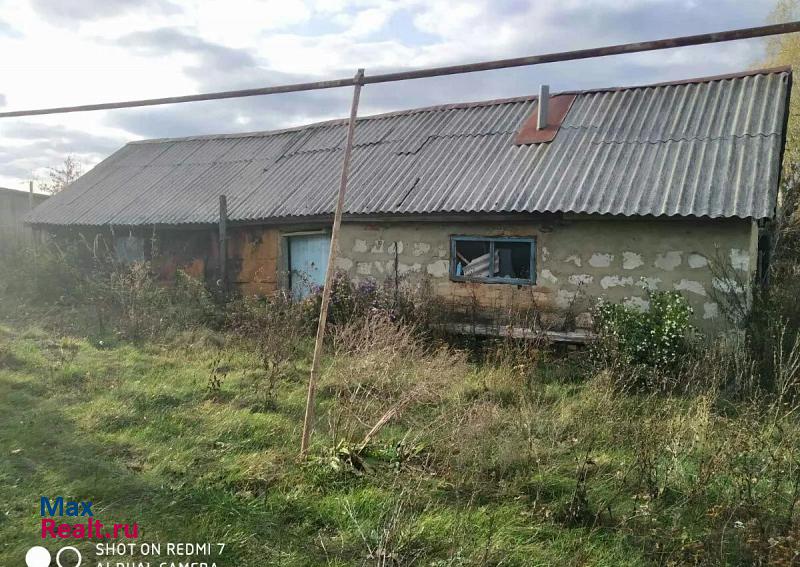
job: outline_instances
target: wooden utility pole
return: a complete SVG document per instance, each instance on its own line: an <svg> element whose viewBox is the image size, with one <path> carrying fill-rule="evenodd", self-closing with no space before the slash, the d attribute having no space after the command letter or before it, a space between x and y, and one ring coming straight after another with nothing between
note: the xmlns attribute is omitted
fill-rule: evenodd
<svg viewBox="0 0 800 567"><path fill-rule="evenodd" d="M330 248L322 296L318 325L307 394L307 399L301 444L300 455L304 457L307 453L310 439L313 430L315 415L315 402L316 386L323 347L329 305L336 258L338 254L338 240L349 172L360 93L364 75L364 69L359 69L354 78L354 89L349 120L347 125L340 181L331 235Z"/></svg>
<svg viewBox="0 0 800 567"><path fill-rule="evenodd" d="M37 240L39 236L39 232L35 227L30 227L30 239L32 251L34 258L38 257L37 256ZM29 213L33 210L35 205L34 196L34 181L29 179ZM34 270L34 277L37 277L36 274L39 270Z"/></svg>
<svg viewBox="0 0 800 567"><path fill-rule="evenodd" d="M221 284L223 290L226 294L228 289L227 272L227 222L228 218L227 211L227 201L225 195L219 195L219 242L218 265L218 271Z"/></svg>

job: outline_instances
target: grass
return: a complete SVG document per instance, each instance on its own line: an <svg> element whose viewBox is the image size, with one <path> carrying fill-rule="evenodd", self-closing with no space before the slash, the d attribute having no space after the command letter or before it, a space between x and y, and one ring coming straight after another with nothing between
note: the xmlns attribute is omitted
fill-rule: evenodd
<svg viewBox="0 0 800 567"><path fill-rule="evenodd" d="M103 522L138 522L143 542L225 542L227 546L217 565L639 565L658 563L748 564L763 551L754 541L773 539L765 558L775 563L796 557L796 516L789 506L797 470L797 424L789 418L777 429L743 405L723 410L712 395L674 397L625 394L613 388L607 374L592 375L577 356L555 357L540 353L493 365L471 361L458 352L424 352L407 336L391 335L381 343L372 328L370 348L354 349L358 336L329 356L320 390L318 422L310 459L297 460L307 378L308 344L265 403L260 362L250 349L219 336L182 336L167 343L111 341L53 334L10 322L0 332L0 565L17 565L31 545L39 544L40 496L94 501L94 514ZM414 393L400 414L363 453L353 448L379 416L409 390ZM77 543L89 565L100 561L89 544ZM207 388L213 368L222 381L218 389Z"/></svg>
<svg viewBox="0 0 800 567"><path fill-rule="evenodd" d="M418 557L444 565L479 564L478 557L503 558L503 564L548 564L567 553L578 562L633 564L621 538L599 537L587 543L585 530L564 531L532 521L527 504L514 499L476 504L435 476L415 473L401 474L379 468L369 475L339 474L327 467L297 463L296 454L304 401L304 367L281 385L275 411L253 412L248 407L252 394L249 373L253 364L246 351L225 350L229 370L219 396L209 396L204 387L216 352L127 344L107 350L85 340L68 338L53 340L35 330L2 329L4 361L0 374L0 495L4 508L0 523L0 564L18 564L28 547L38 543L38 499L42 495L94 501L97 518L115 522L139 522L143 541L226 541L226 564L339 565L375 563L393 515L403 520L383 543L397 546L396 557ZM317 450L325 444L325 435L316 437Z"/></svg>

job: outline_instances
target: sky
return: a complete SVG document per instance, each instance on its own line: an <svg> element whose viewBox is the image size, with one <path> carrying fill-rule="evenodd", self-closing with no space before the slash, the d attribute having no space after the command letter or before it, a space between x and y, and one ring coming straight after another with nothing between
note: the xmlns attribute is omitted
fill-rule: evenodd
<svg viewBox="0 0 800 567"><path fill-rule="evenodd" d="M0 109L10 110L190 94L351 76L362 66L367 74L553 52L767 24L774 0L238 0L0 0ZM0 119L0 186L27 190L28 180L41 176L72 154L88 169L130 140L266 130L347 116L352 89L321 91L66 115ZM758 64L764 53L760 39L713 45L369 86L363 89L359 113L363 115L436 104L499 98L537 93L540 84L549 84L552 91L650 83L744 70Z"/></svg>

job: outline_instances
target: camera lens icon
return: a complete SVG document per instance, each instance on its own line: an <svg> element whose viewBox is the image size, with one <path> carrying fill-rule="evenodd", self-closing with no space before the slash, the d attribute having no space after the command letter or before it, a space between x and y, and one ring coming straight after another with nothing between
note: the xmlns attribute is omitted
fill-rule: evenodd
<svg viewBox="0 0 800 567"><path fill-rule="evenodd" d="M49 567L51 560L51 556L48 550L41 546L34 546L28 550L25 556L25 562L28 567Z"/></svg>
<svg viewBox="0 0 800 567"><path fill-rule="evenodd" d="M82 560L82 556L79 550L72 546L65 546L56 552L56 567L80 567ZM34 546L29 549L25 557L25 562L28 567L49 567L51 563L51 554L47 549L41 546ZM62 553L69 552L66 557L62 560ZM71 556L69 555L74 555L74 560Z"/></svg>

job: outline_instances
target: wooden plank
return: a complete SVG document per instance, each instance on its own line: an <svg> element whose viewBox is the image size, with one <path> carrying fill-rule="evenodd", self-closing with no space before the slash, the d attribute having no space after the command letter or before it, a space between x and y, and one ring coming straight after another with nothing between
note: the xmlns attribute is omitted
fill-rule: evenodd
<svg viewBox="0 0 800 567"><path fill-rule="evenodd" d="M460 323L447 323L440 326L446 331L458 334L471 334L481 336L496 336L530 340L539 339L544 339L556 342L579 344L588 344L596 338L595 334L590 331L581 330L571 331L559 331L541 330L524 327L514 326Z"/></svg>
<svg viewBox="0 0 800 567"><path fill-rule="evenodd" d="M306 406L300 452L301 457L307 454L310 439L314 425L316 384L318 379L319 367L327 322L328 308L330 300L332 283L335 269L335 260L338 254L338 240L345 199L356 122L362 82L364 75L364 69L359 69L354 78L354 88L349 119L347 125L339 188L330 241L330 247L316 337L308 388Z"/></svg>

